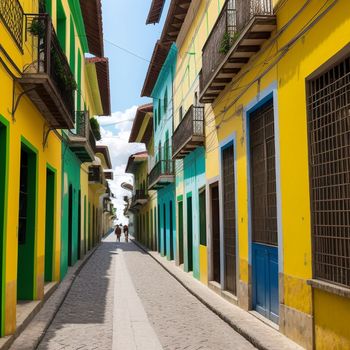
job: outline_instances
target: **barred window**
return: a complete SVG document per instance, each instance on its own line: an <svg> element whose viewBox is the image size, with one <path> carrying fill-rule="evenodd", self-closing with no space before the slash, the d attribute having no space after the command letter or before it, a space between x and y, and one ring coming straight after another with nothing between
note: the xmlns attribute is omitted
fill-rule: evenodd
<svg viewBox="0 0 350 350"><path fill-rule="evenodd" d="M308 117L310 178L313 250L314 277L326 281L344 286L350 287L350 56L308 83Z"/></svg>

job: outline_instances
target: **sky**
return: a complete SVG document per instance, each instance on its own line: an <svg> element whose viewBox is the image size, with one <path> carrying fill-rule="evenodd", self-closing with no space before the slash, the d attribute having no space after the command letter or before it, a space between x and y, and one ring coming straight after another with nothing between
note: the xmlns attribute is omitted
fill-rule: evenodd
<svg viewBox="0 0 350 350"><path fill-rule="evenodd" d="M141 91L155 43L159 39L165 17L168 3L163 12L162 20L160 24L146 26L146 20L150 6L152 0L102 0L103 8L103 17L105 56L109 58L112 113L112 117L99 117L102 139L99 143L109 146L114 172L114 181L109 184L116 197L114 203L117 208L118 222L127 223L127 219L123 215L124 204L123 195L131 195L120 187L122 182L132 183L133 179L131 175L125 174L125 169L129 156L136 152L144 150L144 145L136 144L128 144L129 136L137 106L150 102L150 98L140 98Z"/></svg>

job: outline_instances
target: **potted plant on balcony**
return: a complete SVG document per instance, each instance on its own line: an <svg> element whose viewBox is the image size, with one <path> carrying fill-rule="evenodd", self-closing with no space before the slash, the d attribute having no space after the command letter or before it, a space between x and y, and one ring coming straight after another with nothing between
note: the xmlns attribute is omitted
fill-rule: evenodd
<svg viewBox="0 0 350 350"><path fill-rule="evenodd" d="M97 141L101 140L101 137L100 126L96 118L90 118L90 124L93 135L94 133L95 138Z"/></svg>
<svg viewBox="0 0 350 350"><path fill-rule="evenodd" d="M39 18L33 18L28 28L28 31L31 35L36 36L39 38L43 38L45 34L45 23Z"/></svg>
<svg viewBox="0 0 350 350"><path fill-rule="evenodd" d="M221 41L219 49L219 53L226 55L229 51L232 46L238 38L240 36L240 32L236 32L232 35L231 33L227 32L225 32Z"/></svg>

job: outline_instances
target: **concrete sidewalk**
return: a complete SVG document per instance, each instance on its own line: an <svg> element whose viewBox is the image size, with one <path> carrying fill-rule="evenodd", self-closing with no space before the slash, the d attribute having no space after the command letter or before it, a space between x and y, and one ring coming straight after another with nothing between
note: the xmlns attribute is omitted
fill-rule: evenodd
<svg viewBox="0 0 350 350"><path fill-rule="evenodd" d="M115 263L115 279L114 298L113 345L112 350L162 350L162 347L154 330L150 323L141 301L136 291L125 263L122 249L118 248Z"/></svg>
<svg viewBox="0 0 350 350"><path fill-rule="evenodd" d="M264 323L251 314L230 303L218 295L206 286L175 265L174 261L169 261L165 258L161 257L158 252L151 251L133 239L134 243L150 255L154 259L192 294L228 324L236 331L244 337L256 347L262 350L302 350L303 348L280 333L280 332Z"/></svg>

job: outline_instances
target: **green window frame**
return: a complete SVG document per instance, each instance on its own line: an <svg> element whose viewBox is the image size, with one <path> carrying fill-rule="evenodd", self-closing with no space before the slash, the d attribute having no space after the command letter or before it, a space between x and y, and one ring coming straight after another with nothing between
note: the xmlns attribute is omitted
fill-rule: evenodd
<svg viewBox="0 0 350 350"><path fill-rule="evenodd" d="M58 0L57 3L57 35L62 49L65 54L66 52L66 43L67 25L67 21L65 12L62 4L62 0Z"/></svg>
<svg viewBox="0 0 350 350"><path fill-rule="evenodd" d="M81 95L82 87L81 89L82 81L82 54L80 50L78 50L78 55L77 74L77 87L78 85L77 94L77 111L80 111L81 109L81 105L82 93Z"/></svg>
<svg viewBox="0 0 350 350"><path fill-rule="evenodd" d="M75 76L75 72L76 56L75 37L75 33L74 22L72 16L70 18L70 65L74 78Z"/></svg>
<svg viewBox="0 0 350 350"><path fill-rule="evenodd" d="M37 217L37 212L38 168L38 152L27 140L22 137L21 149L20 170L19 207L18 218L18 257L17 280L17 298L20 300L34 300L36 295L36 290L35 265L36 261L35 256L36 247Z"/></svg>
<svg viewBox="0 0 350 350"><path fill-rule="evenodd" d="M55 236L55 221L56 187L56 175L57 173L55 169L48 165L47 164L46 173L46 209L45 232L45 282L49 282L53 281L54 267L54 256L55 252L54 248Z"/></svg>

